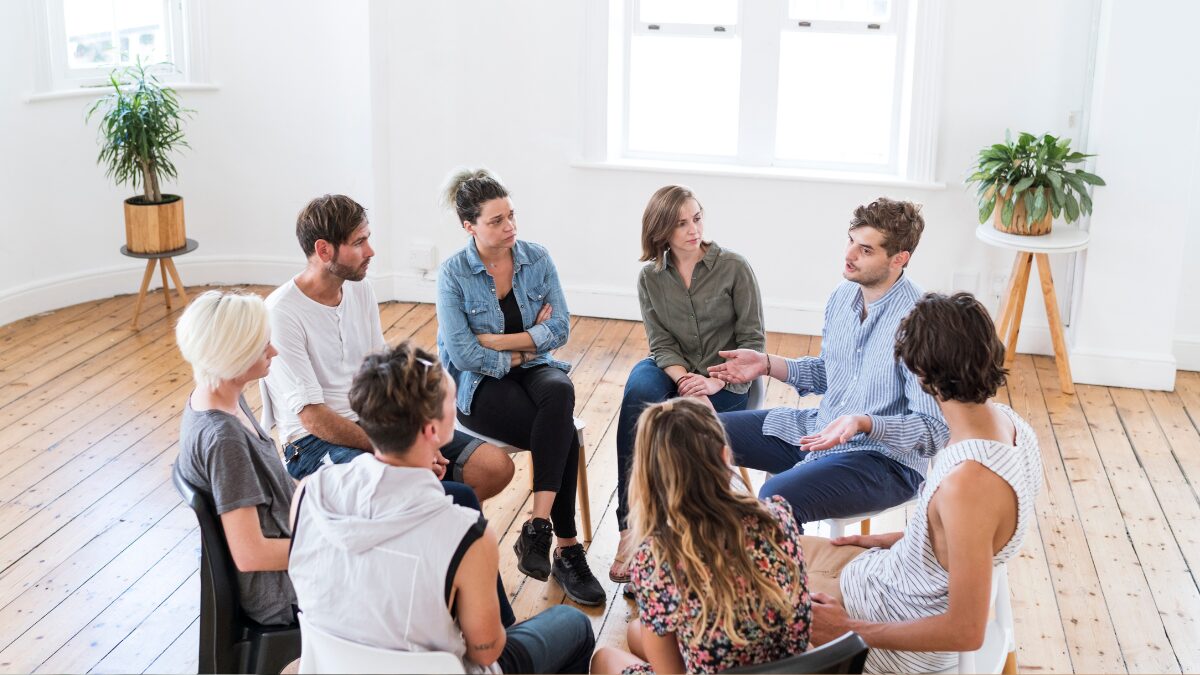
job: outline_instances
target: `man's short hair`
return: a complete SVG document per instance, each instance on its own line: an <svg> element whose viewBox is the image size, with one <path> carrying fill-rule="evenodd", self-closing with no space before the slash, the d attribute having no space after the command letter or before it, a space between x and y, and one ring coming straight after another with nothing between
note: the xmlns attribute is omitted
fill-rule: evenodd
<svg viewBox="0 0 1200 675"><path fill-rule="evenodd" d="M297 239L306 257L312 256L315 251L315 245L318 240L324 240L333 244L335 252L340 245L346 242L357 228L366 222L366 209L348 196L326 194L309 202L298 214L296 228Z"/></svg>
<svg viewBox="0 0 1200 675"><path fill-rule="evenodd" d="M900 323L897 333L894 354L920 379L923 390L941 400L984 404L1005 383L1007 371L1004 367L1005 348L986 309L970 293L959 293L949 296L930 292L923 297Z"/></svg>
<svg viewBox="0 0 1200 675"><path fill-rule="evenodd" d="M231 380L245 373L262 357L270 338L268 312L262 297L250 294L225 293L213 290L196 297L188 306L176 324L176 340L182 356L192 367L196 384L207 389L217 389L222 381Z"/></svg>
<svg viewBox="0 0 1200 675"><path fill-rule="evenodd" d="M881 232L884 236L884 247L889 257L902 251L913 252L919 243L925 224L921 213L921 206L907 201L898 201L880 197L869 204L855 209L850 225L849 231L864 227L871 227Z"/></svg>
<svg viewBox="0 0 1200 675"><path fill-rule="evenodd" d="M443 416L443 405L446 388L445 378L437 357L419 348L407 339L397 346L368 356L353 379L349 394L350 406L359 417L359 423L377 450L390 455L403 455L410 449L424 425Z"/></svg>

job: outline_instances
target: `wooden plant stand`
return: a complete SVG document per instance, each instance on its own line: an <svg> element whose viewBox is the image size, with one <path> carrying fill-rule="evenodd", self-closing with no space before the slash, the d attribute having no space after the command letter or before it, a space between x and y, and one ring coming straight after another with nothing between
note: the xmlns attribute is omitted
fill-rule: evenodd
<svg viewBox="0 0 1200 675"><path fill-rule="evenodd" d="M120 250L121 254L133 258L146 259L147 261L135 308L131 326L132 330L138 330L138 318L157 262L161 274L163 295L167 310L171 310L170 288L167 277L169 273L182 304L186 305L189 300L172 259L176 256L192 252L198 248L198 243L192 239L186 239L186 245L182 248L171 251L155 253L137 253L129 251L127 246L122 246Z"/></svg>

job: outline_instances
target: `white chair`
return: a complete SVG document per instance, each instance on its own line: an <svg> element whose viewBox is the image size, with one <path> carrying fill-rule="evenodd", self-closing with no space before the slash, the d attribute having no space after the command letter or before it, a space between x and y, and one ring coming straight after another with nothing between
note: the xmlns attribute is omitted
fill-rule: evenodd
<svg viewBox="0 0 1200 675"><path fill-rule="evenodd" d="M576 417L574 423L579 448L578 457L578 467L577 496L583 532L583 540L588 542L592 541L592 523L590 515L590 503L587 470L586 446L584 432L586 421ZM497 439L492 438L468 428L456 419L456 428L467 434L503 449L513 452L524 450L512 446Z"/></svg>
<svg viewBox="0 0 1200 675"><path fill-rule="evenodd" d="M320 630L305 620L302 612L300 616L302 646L299 673L356 673L373 674L396 673L451 673L460 674L466 672L459 658L450 652L410 652L378 648L349 641Z"/></svg>
<svg viewBox="0 0 1200 675"><path fill-rule="evenodd" d="M879 511L838 518L829 518L824 521L830 528L830 539L844 536L846 527L857 523L860 524L860 534L865 535L871 534L871 519L875 518L895 510L907 507L915 502L915 497L914 499L899 505Z"/></svg>
<svg viewBox="0 0 1200 675"><path fill-rule="evenodd" d="M1010 592L1006 564L993 568L989 618L983 645L977 651L960 653L957 667L940 672L947 675L952 673L967 674L978 674L982 673L1016 675L1016 650Z"/></svg>

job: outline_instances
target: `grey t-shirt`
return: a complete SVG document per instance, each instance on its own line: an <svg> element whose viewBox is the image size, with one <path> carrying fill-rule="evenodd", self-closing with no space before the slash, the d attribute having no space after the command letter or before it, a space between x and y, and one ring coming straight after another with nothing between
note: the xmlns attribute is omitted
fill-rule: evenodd
<svg viewBox="0 0 1200 675"><path fill-rule="evenodd" d="M247 506L257 506L260 526L265 538L290 538L289 511L295 484L283 467L273 441L258 425L244 399L239 396L239 405L254 425L256 433L252 433L233 415L218 410L196 411L190 406L190 395L182 415L178 464L181 474L193 485L211 495L219 515ZM294 621L293 604L297 601L287 571L237 573L242 608L251 619L266 625L289 624Z"/></svg>

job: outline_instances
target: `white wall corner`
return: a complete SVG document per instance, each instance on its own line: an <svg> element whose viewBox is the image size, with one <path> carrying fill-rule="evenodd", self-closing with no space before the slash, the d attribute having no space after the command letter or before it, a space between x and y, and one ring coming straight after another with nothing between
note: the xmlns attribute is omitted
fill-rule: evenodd
<svg viewBox="0 0 1200 675"><path fill-rule="evenodd" d="M1174 344L1174 353L1176 361L1176 367L1181 370L1200 371L1200 335L1177 335Z"/></svg>

